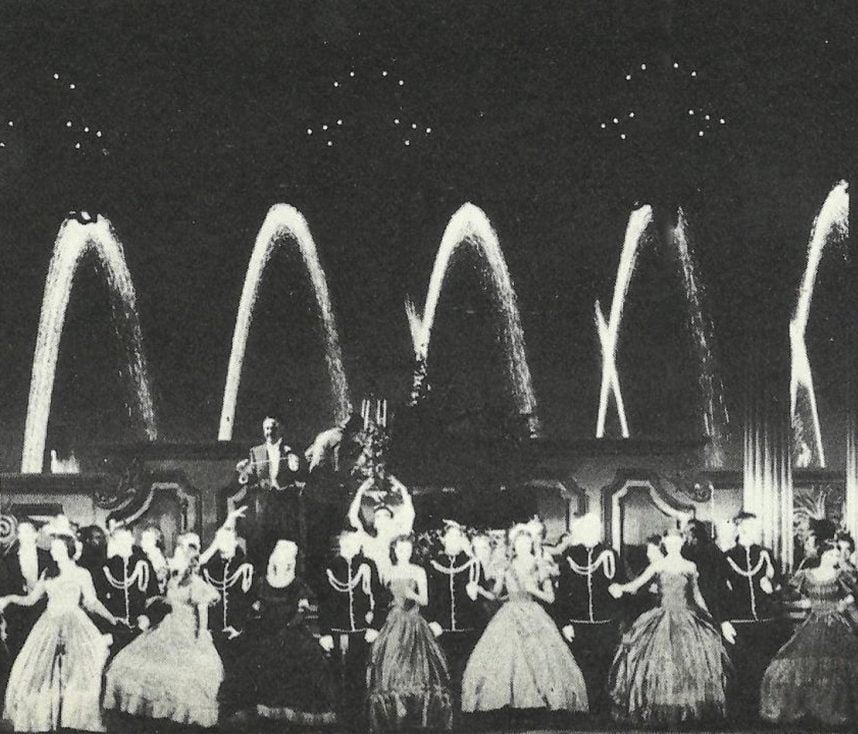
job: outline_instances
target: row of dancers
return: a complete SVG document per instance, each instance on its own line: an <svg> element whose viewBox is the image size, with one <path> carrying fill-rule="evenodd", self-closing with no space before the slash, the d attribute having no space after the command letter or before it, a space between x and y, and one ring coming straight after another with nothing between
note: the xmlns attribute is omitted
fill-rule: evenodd
<svg viewBox="0 0 858 734"><path fill-rule="evenodd" d="M207 549L192 532L179 537L174 554L167 560L155 528L145 528L139 549L130 530L121 527L109 535L107 557L98 566L64 517L43 529L50 541L49 558L35 546L33 526L20 524L18 545L7 555L4 584L23 579L23 591L0 597L12 663L5 694L5 716L17 731L103 730L103 711L207 727L259 717L322 727L337 722L374 731L452 728L454 715L537 709L611 717L626 724L662 726L714 723L731 715L746 722L757 716L780 724L808 718L836 727L858 723L858 638L853 621L857 575L842 544L818 538L818 557L783 583L771 553L759 544L759 522L746 512L736 518L736 544L724 552L711 542L699 523L649 540L647 568L629 582L618 554L602 542L600 521L590 515L575 520L570 535L553 547L545 543L545 527L538 519L511 527L505 534L469 533L458 523L446 522L437 551L418 564L413 536L402 532L387 540L387 558L380 568L365 550L365 531L344 530L321 578L304 580L296 574L297 544L279 539L262 570L245 561L234 525L241 512L232 514ZM809 614L792 634L776 603L787 587L803 597ZM634 609L638 616L626 624L623 610Z"/></svg>

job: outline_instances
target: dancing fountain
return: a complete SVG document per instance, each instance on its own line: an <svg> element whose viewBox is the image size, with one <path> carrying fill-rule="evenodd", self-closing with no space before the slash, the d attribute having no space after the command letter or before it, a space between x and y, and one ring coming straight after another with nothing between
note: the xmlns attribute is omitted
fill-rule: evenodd
<svg viewBox="0 0 858 734"><path fill-rule="evenodd" d="M630 435L620 386L616 360L619 332L624 306L637 258L644 235L652 220L652 208L647 204L632 212L629 218L617 273L609 318L606 322L599 300L595 304L595 320L602 353L602 370L599 407L596 430L596 438L603 438L609 397L613 395L619 419L622 437L628 439Z"/></svg>
<svg viewBox="0 0 858 734"><path fill-rule="evenodd" d="M813 224L808 245L807 265L798 293L797 301L789 326L791 355L790 396L793 435L793 460L796 466L801 468L812 467L824 468L826 463L811 366L805 340L816 278L826 246L848 236L849 195L847 182L841 180L829 193Z"/></svg>
<svg viewBox="0 0 858 734"><path fill-rule="evenodd" d="M315 294L319 317L324 335L325 355L332 395L334 420L339 423L347 418L350 410L350 398L342 359L338 333L333 313L325 274L319 260L315 244L304 216L293 207L285 204L277 204L270 209L257 236L246 274L236 319L222 406L218 437L219 441L231 441L237 400L247 342L253 318L254 309L266 266L276 250L287 242L293 242L298 249Z"/></svg>
<svg viewBox="0 0 858 734"><path fill-rule="evenodd" d="M679 207L677 223L673 230L673 240L681 267L687 306L688 326L694 343L698 367L698 384L700 391L700 413L704 435L708 438L706 463L708 467L722 468L725 461L725 444L728 438L729 417L724 398L724 388L716 368L716 361L713 349L714 339L712 325L704 316L701 294L703 289L698 280L692 250L689 244L687 233L688 227L684 211Z"/></svg>
<svg viewBox="0 0 858 734"><path fill-rule="evenodd" d="M42 473L47 430L60 343L76 271L83 257L92 250L98 255L111 295L113 325L125 348L130 380L134 389L136 411L142 420L148 440L154 441L158 435L133 283L126 262L123 249L109 221L100 215L93 221L83 213L80 220L75 218L66 219L59 229L46 280L33 363L25 430L21 472L26 473Z"/></svg>
<svg viewBox="0 0 858 734"><path fill-rule="evenodd" d="M710 468L722 467L724 460L724 445L727 435L728 416L723 396L723 387L717 374L712 347L713 338L711 325L704 316L701 300L701 290L687 232L687 222L684 212L680 207L676 223L671 232L672 241L679 263L687 309L689 331L693 339L698 366L698 383L700 390L700 413L703 433L708 439L706 465ZM599 407L595 437L603 439L609 399L613 396L623 438L629 438L630 434L622 396L616 360L619 336L624 308L637 259L653 217L652 208L647 204L633 211L629 218L619 263L609 318L606 319L599 300L595 304L595 321L602 352L602 368Z"/></svg>
<svg viewBox="0 0 858 734"><path fill-rule="evenodd" d="M515 292L497 235L484 212L474 204L466 203L453 214L445 230L434 263L422 315L410 299L405 302L415 356L418 364L427 365L431 336L437 308L445 278L457 250L463 246L471 247L482 256L481 261L485 266L496 302L508 372L517 411L531 420L531 432L537 431L536 402L529 368L526 357L524 337Z"/></svg>

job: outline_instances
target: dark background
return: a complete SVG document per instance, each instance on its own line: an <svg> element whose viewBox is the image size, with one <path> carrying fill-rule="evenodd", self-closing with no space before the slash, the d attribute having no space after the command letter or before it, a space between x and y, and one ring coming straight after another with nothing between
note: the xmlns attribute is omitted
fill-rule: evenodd
<svg viewBox="0 0 858 734"><path fill-rule="evenodd" d="M403 401L410 387L411 347L402 301L409 293L422 306L436 249L450 215L467 200L483 208L496 228L518 293L534 384L546 433L560 440L594 434L601 361L592 314L596 298L608 311L627 217L636 203L651 202L661 218L682 205L687 212L735 435L740 438L747 351L760 334L786 328L804 266L811 223L832 185L847 177L855 129L855 25L851 3L712 2L322 3L4 2L0 12L0 246L0 469L17 470L43 285L57 228L71 209L103 213L121 238L136 288L161 437L171 440L215 439L235 316L250 250L269 206L287 201L306 216L328 277L353 397L372 391ZM328 390L311 294L296 253L286 249L271 262L250 338L236 420L235 438L253 440L265 407L278 403L298 444L329 423ZM620 375L633 435L670 438L695 434L695 373L675 261L656 241L642 254L630 292L620 344ZM48 446L137 439L141 428L126 411L118 348L111 335L107 291L90 255L78 272L59 361ZM490 298L481 291L476 257L464 254L445 287L432 344L432 383L450 411L510 406ZM830 464L841 466L848 376L854 367L845 332L856 315L845 245L830 249L819 274L808 339Z"/></svg>

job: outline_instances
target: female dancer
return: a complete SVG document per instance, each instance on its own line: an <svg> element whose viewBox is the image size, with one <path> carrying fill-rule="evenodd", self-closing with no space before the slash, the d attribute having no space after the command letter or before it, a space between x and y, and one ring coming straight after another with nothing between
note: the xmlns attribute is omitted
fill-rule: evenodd
<svg viewBox="0 0 858 734"><path fill-rule="evenodd" d="M616 599L624 593L633 593L656 580L660 594L660 605L640 615L625 635L613 661L609 682L615 718L626 723L674 726L681 723L723 718L725 714L726 655L719 631L712 621L698 587L696 565L682 557L683 537L676 531L666 535L662 543L664 558L656 558L641 575L631 583L611 586L609 590Z"/></svg>
<svg viewBox="0 0 858 734"><path fill-rule="evenodd" d="M154 719L168 719L179 723L210 727L216 725L218 717L217 692L223 677L223 668L207 627L208 606L215 602L218 594L198 576L198 556L192 544L180 543L171 562L171 577L167 586L166 598L171 609L160 625L142 634L117 654L107 670L104 703L105 708Z"/></svg>
<svg viewBox="0 0 858 734"><path fill-rule="evenodd" d="M0 612L9 604L31 606L44 596L48 597L47 608L33 627L12 668L5 697L5 718L11 721L16 732L39 732L62 728L86 731L103 731L100 703L101 677L109 649L110 635L102 636L81 606L103 618L112 625L118 624L116 618L98 601L90 573L76 565L73 559L77 551L76 540L71 532L58 524L49 527L50 552L57 568L45 572L27 596L9 596L0 598Z"/></svg>
<svg viewBox="0 0 858 734"><path fill-rule="evenodd" d="M428 729L452 729L452 703L447 662L428 625L418 611L428 603L426 571L411 563L413 544L410 536L402 535L393 539L390 544L391 567L389 576L392 599L388 616L373 645L368 673L369 714L371 730L375 732L417 728Z"/></svg>
<svg viewBox="0 0 858 734"><path fill-rule="evenodd" d="M229 669L219 697L225 708L240 711L249 704L260 717L282 720L307 726L331 725L335 722L333 680L321 648L304 620L304 612L309 608L313 593L295 573L298 549L293 541L279 540L269 559L266 575L259 589L257 603L258 617L249 623L245 637L247 641L241 654Z"/></svg>
<svg viewBox="0 0 858 734"><path fill-rule="evenodd" d="M526 526L519 525L510 530L509 545L513 554L505 571L496 581L494 592L497 597L505 587L510 597L491 620L468 660L462 683L462 711L469 712L498 710L502 708L563 710L574 712L588 711L588 702L585 682L581 671L551 618L537 600L550 605L554 599L553 588L545 567L534 554L534 539Z"/></svg>
<svg viewBox="0 0 858 734"><path fill-rule="evenodd" d="M858 697L854 694L858 687L858 642L847 614L848 607L854 600L847 580L838 568L839 552L833 541L822 547L818 567L798 571L790 582L810 603L809 615L771 662L765 672L761 688L761 716L770 721L783 724L805 719L830 726L858 725Z"/></svg>

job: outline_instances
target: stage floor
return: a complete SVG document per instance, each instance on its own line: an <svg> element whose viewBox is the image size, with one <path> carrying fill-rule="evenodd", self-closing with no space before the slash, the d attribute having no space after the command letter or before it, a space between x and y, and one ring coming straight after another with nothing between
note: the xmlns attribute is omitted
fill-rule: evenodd
<svg viewBox="0 0 858 734"><path fill-rule="evenodd" d="M705 734L817 734L838 731L846 732L855 731L854 726L835 729L828 727L785 727L781 725L768 725L756 723L749 727L725 725L718 727L702 728L693 727L673 729L630 729L621 725L608 723L595 727L592 721L575 721L561 716L550 722L551 715L537 714L514 717L515 721L504 722L504 717L460 717L453 729L454 734L562 734L572 732L579 734L652 734L655 730L662 734L698 732ZM340 734L366 731L356 728L331 727L323 729L291 725L281 722L253 719L238 725L204 729L157 721L121 718L108 714L105 721L108 734L229 734L283 734L321 732ZM0 725L0 731L11 732L13 728L4 720Z"/></svg>

